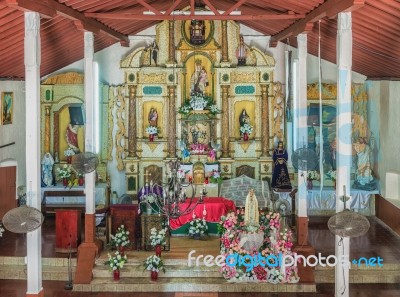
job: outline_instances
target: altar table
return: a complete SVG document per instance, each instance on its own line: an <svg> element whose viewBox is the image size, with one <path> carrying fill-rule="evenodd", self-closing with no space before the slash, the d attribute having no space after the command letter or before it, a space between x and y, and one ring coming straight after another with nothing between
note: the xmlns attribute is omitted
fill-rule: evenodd
<svg viewBox="0 0 400 297"><path fill-rule="evenodd" d="M205 208L207 213L205 217L207 222L220 222L221 216L225 215L231 210L236 210L236 207L234 201L220 197L209 197L204 199L204 203L197 205L194 211L196 218L203 218L203 212ZM170 219L170 225L171 229L175 230L189 222L193 219L193 211L176 219ZM190 201L189 198L184 204L181 209L185 209L189 205ZM194 198L193 203L197 202L199 198Z"/></svg>

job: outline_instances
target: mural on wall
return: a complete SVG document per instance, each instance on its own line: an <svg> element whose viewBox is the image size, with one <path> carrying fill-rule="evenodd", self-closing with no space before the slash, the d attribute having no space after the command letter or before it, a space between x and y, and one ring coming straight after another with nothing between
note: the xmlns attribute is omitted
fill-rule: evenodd
<svg viewBox="0 0 400 297"><path fill-rule="evenodd" d="M1 112L2 110L1 117L1 121L2 125L12 124L13 120L13 114L14 100L14 96L13 92L2 92L1 103Z"/></svg>

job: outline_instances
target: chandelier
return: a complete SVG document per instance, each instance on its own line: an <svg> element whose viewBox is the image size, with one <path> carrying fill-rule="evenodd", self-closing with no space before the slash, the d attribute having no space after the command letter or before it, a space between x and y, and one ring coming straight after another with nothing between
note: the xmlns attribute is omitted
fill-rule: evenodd
<svg viewBox="0 0 400 297"><path fill-rule="evenodd" d="M196 190L194 185L190 182L189 183L185 182L185 171L179 166L181 165L179 160L172 160L168 162L169 170L169 175L167 172L167 182L162 186L155 184L151 181L150 184L146 184L144 190L144 195L140 204L144 204L152 209L153 212L164 216L167 220L167 224L169 224L169 219L175 219L193 212L198 205L204 203L204 198L207 193L205 187L202 188L198 199L194 197ZM191 189L191 195L189 198L186 193L188 189ZM204 206L203 216L207 214Z"/></svg>

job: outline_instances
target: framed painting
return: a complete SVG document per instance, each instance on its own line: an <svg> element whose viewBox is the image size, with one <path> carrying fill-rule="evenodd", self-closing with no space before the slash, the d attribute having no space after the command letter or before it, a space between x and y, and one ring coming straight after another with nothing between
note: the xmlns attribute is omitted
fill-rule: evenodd
<svg viewBox="0 0 400 297"><path fill-rule="evenodd" d="M3 125L10 124L12 124L13 116L13 106L14 104L13 100L14 100L13 92L2 92L2 102L1 104L2 108L2 112L1 121Z"/></svg>

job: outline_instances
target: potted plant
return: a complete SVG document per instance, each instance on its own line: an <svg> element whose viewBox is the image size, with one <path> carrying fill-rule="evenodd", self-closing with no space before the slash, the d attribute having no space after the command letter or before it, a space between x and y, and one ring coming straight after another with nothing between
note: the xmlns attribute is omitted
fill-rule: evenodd
<svg viewBox="0 0 400 297"><path fill-rule="evenodd" d="M320 176L318 172L319 171L313 170L307 172L307 189L311 190L313 188L313 184L312 181L315 180L319 180L320 178Z"/></svg>
<svg viewBox="0 0 400 297"><path fill-rule="evenodd" d="M221 184L222 182L222 178L219 171L214 169L211 174L210 178L210 182L213 183Z"/></svg>
<svg viewBox="0 0 400 297"><path fill-rule="evenodd" d="M156 281L158 277L158 273L161 269L165 274L165 270L163 262L160 257L159 257L156 255L151 255L145 260L144 265L145 269L143 270L149 270L151 273L151 280Z"/></svg>
<svg viewBox="0 0 400 297"><path fill-rule="evenodd" d="M165 238L166 234L166 229L161 229L158 233L156 228L152 228L151 230L150 239L151 243L150 241L152 247L155 247L155 253L157 256L161 256L161 246L166 244Z"/></svg>
<svg viewBox="0 0 400 297"><path fill-rule="evenodd" d="M202 219L193 217L193 219L194 220L190 221L188 231L189 236L193 236L194 239L200 239L201 236L205 234L207 234L208 228L205 218Z"/></svg>
<svg viewBox="0 0 400 297"><path fill-rule="evenodd" d="M240 132L243 137L244 142L245 141L249 141L248 140L249 135L253 132L253 126L248 123L245 123L244 125L240 127Z"/></svg>
<svg viewBox="0 0 400 297"><path fill-rule="evenodd" d="M158 132L158 128L154 126L147 126L146 129L146 133L149 134L149 140L150 142L154 141L154 137Z"/></svg>
<svg viewBox="0 0 400 297"><path fill-rule="evenodd" d="M326 174L327 176L327 178L333 181L333 185L335 189L336 187L336 172L335 170L331 170Z"/></svg>
<svg viewBox="0 0 400 297"><path fill-rule="evenodd" d="M115 256L110 256L112 255L108 254L108 261L105 262L105 265L108 265L110 270L114 271L113 272L113 276L115 281L119 280L120 276L120 269L123 268L124 265L127 261L127 256L125 255L121 255L117 250L114 255Z"/></svg>
<svg viewBox="0 0 400 297"><path fill-rule="evenodd" d="M64 152L64 156L66 156L67 162L69 164L71 164L73 154L74 156L75 154L74 150L70 147L68 147Z"/></svg>
<svg viewBox="0 0 400 297"><path fill-rule="evenodd" d="M121 255L124 255L125 248L130 245L129 234L130 234L128 230L126 230L124 225L121 225L117 230L115 235L111 235L111 246L115 247L119 251Z"/></svg>
<svg viewBox="0 0 400 297"><path fill-rule="evenodd" d="M61 167L57 167L56 171L60 179L62 179L63 183L63 186L66 187L68 186L68 181L71 176L72 172L72 170L70 166L66 164L65 164Z"/></svg>

